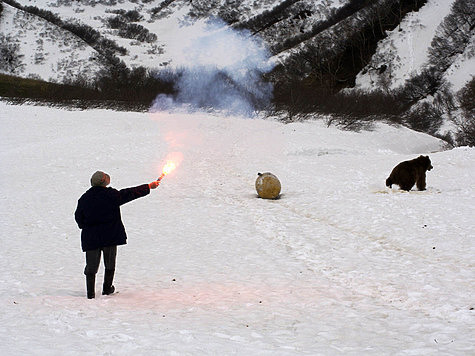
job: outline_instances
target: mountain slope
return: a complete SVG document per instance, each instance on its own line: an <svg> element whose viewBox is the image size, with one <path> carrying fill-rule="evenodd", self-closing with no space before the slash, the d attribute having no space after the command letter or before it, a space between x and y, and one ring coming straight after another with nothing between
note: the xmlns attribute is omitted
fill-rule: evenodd
<svg viewBox="0 0 475 356"><path fill-rule="evenodd" d="M0 30L5 33L2 46L17 54L18 61L10 65L2 57L1 73L52 80L70 82L78 78L91 80L99 70L109 66L143 67L168 73L176 71L172 80L179 78L181 71L192 67L196 78L200 77L195 70L203 65L202 59L206 57L208 69L212 66L226 76L224 82L239 89L248 90L228 74L246 72L255 77L273 71L268 77L274 85L276 94L275 98L286 106L292 106L293 85L300 85L301 90L310 92L311 96L296 94L307 101L314 101L313 92L334 93L351 86L366 91L390 91L407 85L408 81L417 81L435 65L427 60L446 57L436 54L438 49L432 44L445 38L441 29L456 3L474 6L461 0L379 0L374 2L362 0L270 0L262 1L204 0L126 1L120 2L101 0L37 0L21 1L7 0L8 3L30 12L32 4L41 11L46 9L65 23L86 27L112 49L89 43L95 50L84 46L84 42L73 36L54 35L65 31L55 29L36 16L31 16L4 3L5 10L0 15ZM408 102L424 101L449 87L455 93L470 81L474 73L474 42L473 17L469 7L464 38L445 62L437 70L437 84ZM257 56L263 64L257 67L251 56L239 61L239 67L225 67L231 57L237 57L256 43L263 48ZM14 17L31 18L27 26L23 21L14 22ZM208 87L194 85L194 92L205 92ZM442 114L445 118L458 114L451 112ZM235 32L224 39L221 33ZM13 40L18 33L19 40ZM175 82L178 87L184 84Z"/></svg>
<svg viewBox="0 0 475 356"><path fill-rule="evenodd" d="M399 26L388 34L387 38L379 43L375 54L365 70L356 78L356 87L369 90L376 88L394 89L401 86L413 76L421 72L429 64L429 50L432 42L443 21L450 13L455 0L429 0L419 11L407 15ZM454 92L460 90L475 74L475 47L473 36L466 49L452 59L452 63L444 78L453 85Z"/></svg>
<svg viewBox="0 0 475 356"><path fill-rule="evenodd" d="M56 82L62 82L66 80L74 80L78 78L92 78L102 67L99 61L100 55L86 43L69 32L54 25L47 21L4 3L0 21L0 46L10 46L17 49L14 54L19 60L0 63L1 72L29 78L41 79Z"/></svg>

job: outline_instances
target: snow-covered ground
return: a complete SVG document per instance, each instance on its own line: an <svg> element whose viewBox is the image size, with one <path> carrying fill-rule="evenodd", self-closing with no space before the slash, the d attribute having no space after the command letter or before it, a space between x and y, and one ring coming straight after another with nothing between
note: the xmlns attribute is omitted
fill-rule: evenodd
<svg viewBox="0 0 475 356"><path fill-rule="evenodd" d="M269 119L247 119L206 114L162 113L147 114L106 111L70 111L34 106L12 106L0 102L1 211L0 234L0 355L232 355L469 355L475 353L474 336L474 202L475 148L460 148L444 151L438 139L403 128L378 124L373 130L358 133L329 128L320 120L285 125ZM89 188L89 177L98 168L111 174L111 187L122 188L152 181L169 155L182 158L177 168L150 195L123 206L122 215L128 234L128 245L120 247L115 284L119 294L100 296L103 269L101 265L96 285L97 299L85 299L84 256L80 248L80 234L73 217L78 197ZM397 162L428 153L435 168L427 174L428 191L401 192L384 187L384 181ZM281 200L258 199L253 185L259 171L276 173L283 185Z"/></svg>

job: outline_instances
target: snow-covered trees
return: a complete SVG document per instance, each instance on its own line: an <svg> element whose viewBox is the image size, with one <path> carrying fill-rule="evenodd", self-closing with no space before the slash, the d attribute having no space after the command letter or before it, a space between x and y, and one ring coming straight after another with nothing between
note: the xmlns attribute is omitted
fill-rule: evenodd
<svg viewBox="0 0 475 356"><path fill-rule="evenodd" d="M10 73L18 73L23 65L22 60L23 55L19 54L19 45L14 42L12 38L8 36L0 35L0 71Z"/></svg>
<svg viewBox="0 0 475 356"><path fill-rule="evenodd" d="M465 51L466 47L470 44L475 28L475 2L463 0L456 0L452 6L451 12L443 21L437 30L436 34L433 39L429 51L429 64L434 67L437 71L442 72L446 70L453 62L455 57Z"/></svg>
<svg viewBox="0 0 475 356"><path fill-rule="evenodd" d="M462 112L462 116L456 121L458 127L458 131L456 136L457 144L462 145L475 146L475 77L472 77L472 80L463 88L459 91L457 95L457 99L459 103L459 106Z"/></svg>
<svg viewBox="0 0 475 356"><path fill-rule="evenodd" d="M109 17L107 20L107 23L110 28L118 30L118 35L125 38L133 39L137 40L141 42L153 42L157 40L157 35L151 32L146 28L141 25L134 23L129 22L135 22L141 20L143 17L136 11L130 11L120 10L115 12L117 15L113 17Z"/></svg>
<svg viewBox="0 0 475 356"><path fill-rule="evenodd" d="M439 26L428 50L428 63L422 71L408 80L405 85L403 92L408 100L416 104L406 116L407 122L412 128L433 134L442 126L444 116L451 117L456 106L453 100L453 94L444 79L444 74L461 54L472 58L475 54L475 48L473 48L473 40L475 28L475 1L457 0L453 4L450 12ZM475 99L473 86L474 79L458 93L457 97L460 105L462 116L453 118L459 130L456 136L456 144L475 144L475 128L474 109L468 103Z"/></svg>

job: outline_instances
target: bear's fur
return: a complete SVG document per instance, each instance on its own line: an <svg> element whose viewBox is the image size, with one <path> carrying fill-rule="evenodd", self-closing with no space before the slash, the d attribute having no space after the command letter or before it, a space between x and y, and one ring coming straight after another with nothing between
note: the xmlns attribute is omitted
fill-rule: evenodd
<svg viewBox="0 0 475 356"><path fill-rule="evenodd" d="M417 158L399 163L392 171L386 182L387 187L391 188L392 184L396 184L403 190L409 191L416 183L418 190L425 190L426 186L426 171L430 171L433 167L428 156L422 156L422 155Z"/></svg>

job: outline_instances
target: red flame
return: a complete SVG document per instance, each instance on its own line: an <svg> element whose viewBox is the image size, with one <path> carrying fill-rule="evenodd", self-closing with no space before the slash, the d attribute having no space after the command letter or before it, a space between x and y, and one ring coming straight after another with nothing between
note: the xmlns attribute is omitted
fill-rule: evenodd
<svg viewBox="0 0 475 356"><path fill-rule="evenodd" d="M162 174L166 175L168 174L176 168L176 164L172 161L168 161L164 166L162 170Z"/></svg>
<svg viewBox="0 0 475 356"><path fill-rule="evenodd" d="M180 164L183 159L183 156L181 152L173 152L169 154L168 154L166 159L166 163L163 165L161 176L157 179L160 180L166 175L167 175L177 168L176 167Z"/></svg>

